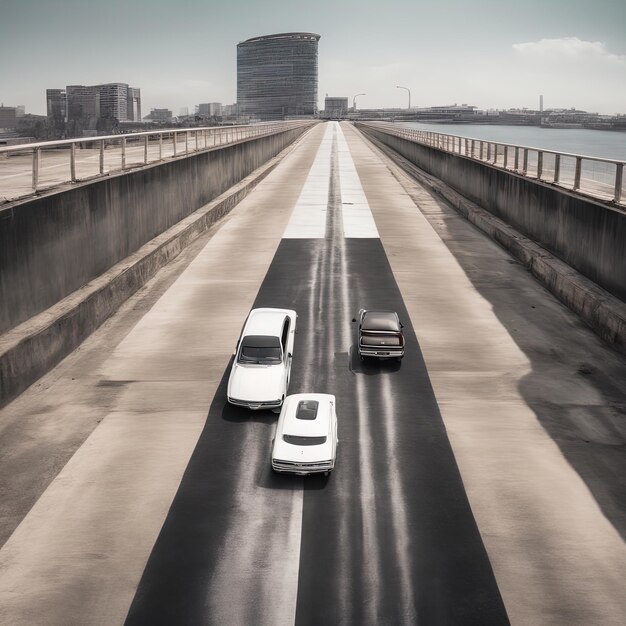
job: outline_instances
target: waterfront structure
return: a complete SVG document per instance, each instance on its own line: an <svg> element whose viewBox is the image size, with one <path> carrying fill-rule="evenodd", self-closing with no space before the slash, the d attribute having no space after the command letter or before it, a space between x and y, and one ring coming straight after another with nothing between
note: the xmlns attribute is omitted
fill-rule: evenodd
<svg viewBox="0 0 626 626"><path fill-rule="evenodd" d="M324 118L328 118L337 119L345 117L348 111L348 97L333 97L325 96Z"/></svg>
<svg viewBox="0 0 626 626"><path fill-rule="evenodd" d="M263 120L282 119L289 117L314 116L317 112L318 62L318 42L321 36L313 33L295 32L255 37L239 43L237 47L237 103L239 115Z"/></svg>

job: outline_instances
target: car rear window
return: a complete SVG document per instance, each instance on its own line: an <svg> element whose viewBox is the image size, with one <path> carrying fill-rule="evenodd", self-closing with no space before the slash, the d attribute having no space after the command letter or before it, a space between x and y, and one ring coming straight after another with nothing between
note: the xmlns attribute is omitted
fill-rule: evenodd
<svg viewBox="0 0 626 626"><path fill-rule="evenodd" d="M319 404L319 402L314 400L304 400L299 402L296 411L295 418L303 420L316 420Z"/></svg>
<svg viewBox="0 0 626 626"><path fill-rule="evenodd" d="M371 346L397 346L401 345L400 339L399 335L386 334L386 335L369 334L365 334L361 336L361 344Z"/></svg>
<svg viewBox="0 0 626 626"><path fill-rule="evenodd" d="M288 443L295 445L308 446L319 445L324 444L327 440L327 436L303 436L283 434L283 440Z"/></svg>
<svg viewBox="0 0 626 626"><path fill-rule="evenodd" d="M279 337L249 335L242 339L239 362L244 363L271 364L280 362L282 357L280 341Z"/></svg>

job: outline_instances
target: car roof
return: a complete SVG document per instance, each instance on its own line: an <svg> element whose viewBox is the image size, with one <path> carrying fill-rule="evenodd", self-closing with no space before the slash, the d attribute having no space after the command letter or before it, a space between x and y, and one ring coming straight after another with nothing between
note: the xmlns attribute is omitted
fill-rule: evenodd
<svg viewBox="0 0 626 626"><path fill-rule="evenodd" d="M385 311L367 310L364 314L361 326L367 330L390 331L399 331L400 329L398 317L396 313L392 311Z"/></svg>
<svg viewBox="0 0 626 626"><path fill-rule="evenodd" d="M245 335L271 335L280 336L284 320L286 316L296 317L295 311L285 309L267 308L258 308L251 311L246 322L244 331Z"/></svg>
<svg viewBox="0 0 626 626"><path fill-rule="evenodd" d="M323 436L327 435L330 429L330 424L332 412L331 404L335 405L335 396L330 394L308 393L290 395L285 399L283 413L281 416L282 426L282 434L302 436ZM315 419L300 419L296 416L298 407L302 401L318 401L317 413Z"/></svg>

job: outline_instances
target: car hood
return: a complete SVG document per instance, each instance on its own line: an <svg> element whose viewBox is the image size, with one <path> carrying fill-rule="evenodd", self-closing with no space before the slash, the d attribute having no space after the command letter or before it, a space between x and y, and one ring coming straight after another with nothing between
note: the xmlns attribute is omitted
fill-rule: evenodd
<svg viewBox="0 0 626 626"><path fill-rule="evenodd" d="M239 400L264 402L269 401L280 400L284 392L284 364L266 366L262 365L245 365L235 364L230 376L228 387L228 396Z"/></svg>
<svg viewBox="0 0 626 626"><path fill-rule="evenodd" d="M277 438L274 443L273 450L273 459L303 463L317 462L330 460L333 458L332 449L332 442L329 438L324 444L307 446L301 446L290 444L281 439Z"/></svg>

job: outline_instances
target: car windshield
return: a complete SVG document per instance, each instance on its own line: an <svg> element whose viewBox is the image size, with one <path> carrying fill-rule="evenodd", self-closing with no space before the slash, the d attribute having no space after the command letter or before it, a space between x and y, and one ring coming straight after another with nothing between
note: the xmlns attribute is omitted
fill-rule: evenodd
<svg viewBox="0 0 626 626"><path fill-rule="evenodd" d="M279 338L270 336L246 336L242 341L238 362L242 363L259 364L273 364L280 363L282 359L282 352Z"/></svg>
<svg viewBox="0 0 626 626"><path fill-rule="evenodd" d="M327 436L303 436L283 434L283 440L286 442L294 445L307 446L319 445L324 444L327 440Z"/></svg>

